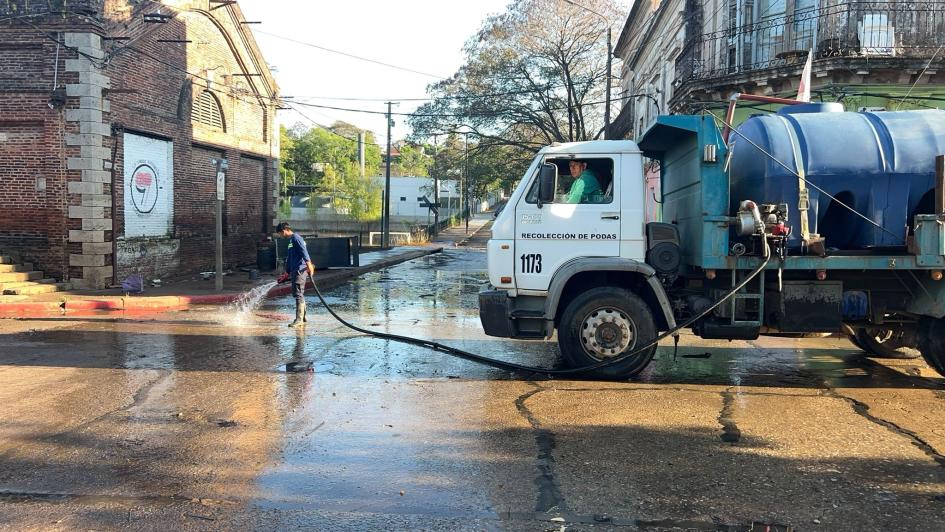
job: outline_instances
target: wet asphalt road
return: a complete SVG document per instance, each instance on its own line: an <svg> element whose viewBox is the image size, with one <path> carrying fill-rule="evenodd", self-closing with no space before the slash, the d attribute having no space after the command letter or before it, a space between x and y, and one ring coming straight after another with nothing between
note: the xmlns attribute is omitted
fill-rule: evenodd
<svg viewBox="0 0 945 532"><path fill-rule="evenodd" d="M765 530L764 523L804 530L941 530L945 509L945 392L941 380L921 362L863 360L846 340L764 338L751 342L704 341L685 335L676 360L665 346L638 381L619 383L541 379L534 375L513 375L418 348L354 334L318 308L304 335L285 328L291 300L271 300L251 314L212 308L118 322L104 315L73 319L0 321L0 529L413 529L558 530L562 529ZM355 322L374 329L434 339L475 352L534 365L553 366L559 363L555 344L501 340L482 335L475 297L486 277L482 249L457 248L371 274L325 295L336 310ZM287 365L313 371L286 372Z"/></svg>

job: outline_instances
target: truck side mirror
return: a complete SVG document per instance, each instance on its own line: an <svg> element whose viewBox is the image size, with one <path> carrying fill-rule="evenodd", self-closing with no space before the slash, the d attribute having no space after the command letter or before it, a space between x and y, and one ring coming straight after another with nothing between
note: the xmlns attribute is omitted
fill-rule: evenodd
<svg viewBox="0 0 945 532"><path fill-rule="evenodd" d="M538 197L539 205L542 203L550 203L554 201L555 192L557 188L558 174L558 168L555 164L549 163L543 163L540 169L539 176L539 184Z"/></svg>

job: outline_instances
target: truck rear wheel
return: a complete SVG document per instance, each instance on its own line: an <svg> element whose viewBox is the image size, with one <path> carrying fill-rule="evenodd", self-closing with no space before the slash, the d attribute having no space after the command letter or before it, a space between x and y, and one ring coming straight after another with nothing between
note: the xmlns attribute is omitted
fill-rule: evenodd
<svg viewBox="0 0 945 532"><path fill-rule="evenodd" d="M655 338L657 333L652 314L646 303L639 297L627 290L613 287L598 287L582 293L569 302L561 316L558 328L559 347L566 362L570 367L583 367L614 359L634 350ZM651 360L656 350L655 345L618 363L588 372L587 375L608 379L628 378L642 371Z"/></svg>
<svg viewBox="0 0 945 532"><path fill-rule="evenodd" d="M945 377L945 318L940 319L924 317L920 320L917 335L918 348L925 362L941 375Z"/></svg>
<svg viewBox="0 0 945 532"><path fill-rule="evenodd" d="M868 327L857 329L854 337L850 339L855 345L865 351L868 357L895 359L913 359L920 355L906 348L912 347L909 340L914 337L911 333L907 335L905 331L882 327Z"/></svg>

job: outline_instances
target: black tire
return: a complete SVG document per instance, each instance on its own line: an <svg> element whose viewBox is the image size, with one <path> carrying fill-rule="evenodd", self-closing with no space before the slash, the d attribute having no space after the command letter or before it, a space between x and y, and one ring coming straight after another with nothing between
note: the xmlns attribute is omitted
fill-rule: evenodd
<svg viewBox="0 0 945 532"><path fill-rule="evenodd" d="M903 333L874 327L856 329L856 344L866 351L868 357L875 358L898 359L913 359L918 358L920 354L904 348L912 347Z"/></svg>
<svg viewBox="0 0 945 532"><path fill-rule="evenodd" d="M845 333L849 341L858 349L862 351L866 354L866 348L860 344L856 334Z"/></svg>
<svg viewBox="0 0 945 532"><path fill-rule="evenodd" d="M945 319L937 319L928 317L924 317L920 320L917 335L918 348L925 362L942 376L945 377Z"/></svg>
<svg viewBox="0 0 945 532"><path fill-rule="evenodd" d="M627 290L613 287L598 287L582 293L569 302L561 316L558 328L558 341L563 358L569 367L584 367L617 357L651 341L657 334L652 314L647 304L639 297ZM656 350L655 345L616 364L584 373L588 376L609 379L624 379L632 377L644 369L652 358ZM595 340L587 341L586 334L602 343L597 344ZM604 355L598 351L609 351ZM594 327L595 321L600 326Z"/></svg>

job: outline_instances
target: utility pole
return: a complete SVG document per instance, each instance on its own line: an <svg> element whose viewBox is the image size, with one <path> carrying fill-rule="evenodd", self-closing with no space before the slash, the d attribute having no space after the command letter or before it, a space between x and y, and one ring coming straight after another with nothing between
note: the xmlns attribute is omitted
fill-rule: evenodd
<svg viewBox="0 0 945 532"><path fill-rule="evenodd" d="M465 151L464 172L464 179L465 183L462 188L461 193L461 207L464 211L465 221L465 233L468 234L469 230L469 198L468 189L469 185L468 162L469 157L468 154L468 137L469 133L468 130L465 134L465 140L464 147Z"/></svg>
<svg viewBox="0 0 945 532"><path fill-rule="evenodd" d="M391 129L392 123L391 112L392 102L387 101L387 135L386 172L382 221L382 248L390 248L390 205L391 173Z"/></svg>
<svg viewBox="0 0 945 532"><path fill-rule="evenodd" d="M612 56L613 56L611 40L611 24L605 19L605 23L607 23L607 65L606 88L605 120L604 139L606 140L610 138L611 110L611 89L612 81L611 77L612 67Z"/></svg>
<svg viewBox="0 0 945 532"><path fill-rule="evenodd" d="M223 204L225 200L225 188L226 172L228 168L228 163L226 159L211 159L211 163L216 166L215 239L215 260L216 258L215 287L216 291L222 291L223 287Z"/></svg>
<svg viewBox="0 0 945 532"><path fill-rule="evenodd" d="M573 0L563 0L567 3L582 9L597 16L604 22L607 27L607 64L606 87L606 101L605 116L604 139L610 139L611 89L612 59L613 54L612 47L612 40L611 21L604 15L599 12Z"/></svg>
<svg viewBox="0 0 945 532"><path fill-rule="evenodd" d="M363 179L365 176L365 135L363 131L358 131L358 154L360 173L360 177Z"/></svg>
<svg viewBox="0 0 945 532"><path fill-rule="evenodd" d="M433 164L431 167L433 175L434 199L434 204L436 208L434 212L434 225L433 234L437 236L439 227L439 190L440 186L438 177L436 176L437 148L437 135L434 135L434 143L433 148L434 152L433 157Z"/></svg>

